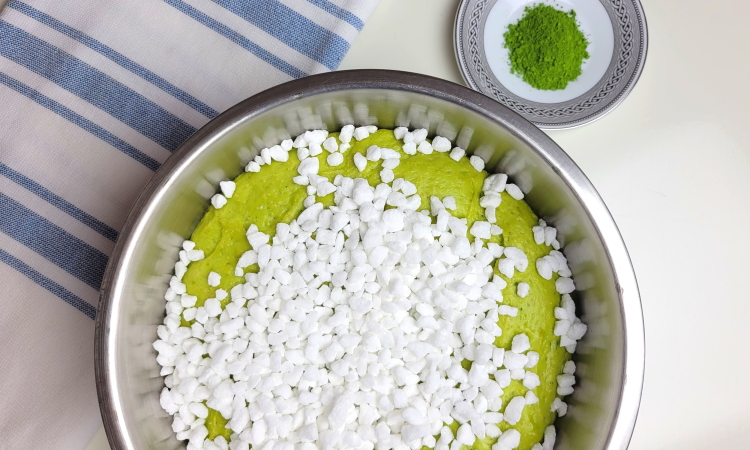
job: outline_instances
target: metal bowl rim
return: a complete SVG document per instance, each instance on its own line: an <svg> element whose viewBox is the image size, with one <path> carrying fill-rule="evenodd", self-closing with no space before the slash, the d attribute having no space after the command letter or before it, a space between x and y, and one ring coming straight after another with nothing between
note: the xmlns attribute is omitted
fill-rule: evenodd
<svg viewBox="0 0 750 450"><path fill-rule="evenodd" d="M103 278L95 327L95 379L102 420L111 447L116 450L133 448L123 419L123 408L119 394L116 353L117 336L109 331L117 328L120 318L117 306L120 300L118 279L124 276L132 255L132 250L152 212L159 207L164 192L174 177L210 144L231 131L235 126L287 102L335 91L372 90L402 91L424 95L459 105L504 126L509 133L522 140L546 162L563 180L585 210L596 230L607 254L618 290L625 337L621 393L612 427L608 431L607 449L625 449L630 441L639 409L645 368L645 337L641 302L634 271L622 238L608 210L593 186L580 169L558 145L536 126L508 108L478 92L448 81L424 75L400 71L367 69L335 72L315 75L291 81L266 90L240 102L204 125L174 152L157 171L141 192L126 218L109 261Z"/></svg>

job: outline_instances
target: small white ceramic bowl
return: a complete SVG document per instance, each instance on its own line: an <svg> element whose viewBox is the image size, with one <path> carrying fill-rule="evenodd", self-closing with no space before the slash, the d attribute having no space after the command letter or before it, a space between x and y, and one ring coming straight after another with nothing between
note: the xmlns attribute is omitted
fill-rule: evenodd
<svg viewBox="0 0 750 450"><path fill-rule="evenodd" d="M644 65L647 45L646 23L640 3L636 0L463 0L458 10L454 38L456 55L463 77L469 86L501 102L542 128L568 128L582 125L601 117L622 101L638 79ZM526 7L545 4L563 11L575 11L578 24L588 41L589 58L583 62L581 75L561 90L541 90L532 87L511 71L508 51L505 47L504 35L510 24L515 24L523 17Z"/></svg>

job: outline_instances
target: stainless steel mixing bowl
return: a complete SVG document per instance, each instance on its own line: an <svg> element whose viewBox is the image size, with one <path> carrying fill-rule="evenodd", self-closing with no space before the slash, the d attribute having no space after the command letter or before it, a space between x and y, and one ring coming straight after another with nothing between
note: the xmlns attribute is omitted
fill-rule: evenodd
<svg viewBox="0 0 750 450"><path fill-rule="evenodd" d="M527 193L526 199L534 211L557 227L579 290L575 297L580 315L589 328L574 357L578 366L576 391L569 399L569 414L557 421L559 433L557 449L595 450L627 448L639 408L644 370L644 333L641 306L635 277L624 243L604 203L583 173L551 139L523 118L481 94L452 83L421 75L390 71L366 70L323 74L286 83L245 100L214 119L192 136L165 162L141 194L122 229L104 278L96 326L96 380L104 426L113 449L170 449L182 447L171 432L171 420L158 404L163 383L151 344L164 315L164 292L182 240L188 237L204 213L221 180L234 178L260 149L308 129L324 127L332 131L347 123L428 128L431 135L443 135L487 161L487 170L505 172Z"/></svg>

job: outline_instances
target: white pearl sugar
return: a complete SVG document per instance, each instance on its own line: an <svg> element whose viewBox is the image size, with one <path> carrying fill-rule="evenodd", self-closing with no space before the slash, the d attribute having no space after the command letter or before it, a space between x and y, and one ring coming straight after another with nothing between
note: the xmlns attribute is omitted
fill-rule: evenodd
<svg viewBox="0 0 750 450"><path fill-rule="evenodd" d="M249 265L258 264L260 272L244 274L246 283L234 286L229 293L220 288L199 308L181 280L189 264L205 257L192 241L185 241L167 292L167 313L154 345L166 384L160 395L161 406L174 417L172 427L179 440L188 440L188 449L328 449L419 448L454 449L486 437L499 438L492 450L512 450L519 445L521 434L512 428L502 433L496 425L503 420L515 426L525 406L539 402L533 391L541 382L531 370L539 359L526 334L515 335L510 351L494 347L495 338L503 334L497 323L499 315L516 316L518 309L501 304L506 281L492 272L494 266L510 278L530 265L522 249L482 243L503 232L494 224L494 209L499 206L503 190L518 200L524 195L500 173L486 178L480 202L493 220L475 222L469 231L466 219L455 217L456 198L430 198L430 211L417 211L422 201L414 184L393 174L403 153L373 146L362 154L343 153L352 139L364 140L378 128L345 126L339 136L342 147L325 130L314 130L266 149L245 170L255 173L275 161L288 161L288 151L297 151L300 162L294 182L308 189L303 211L290 224L278 223L274 237L265 234L252 224L246 232L251 250L242 255L235 270L239 277ZM535 261L538 273L549 280L557 272L556 289L563 295L561 307L555 309L555 333L570 353L586 330L569 295L575 288L564 256L560 252L555 229L541 222L531 231L537 244L553 245L552 253ZM396 128L395 136L405 142L405 156L447 151L458 162L466 153L438 135L428 144L426 129ZM318 153L328 150L327 163L335 167L351 157L360 173L372 162L381 165L381 184L372 187L366 179L337 176L333 181L319 175ZM233 435L209 440L205 421L210 407L226 418ZM557 379L559 396L573 391L575 365L570 361ZM522 381L528 392L503 405L500 396L513 379ZM235 182L225 181L211 203L220 209L235 192ZM551 450L555 441L555 426L549 426L534 450ZM557 397L551 407L562 417L568 406ZM222 280L218 272L209 273L207 283L216 288ZM334 193L334 205L326 208L317 199ZM473 155L471 165L481 173L485 162ZM527 297L528 283L517 283L517 295ZM180 327L180 315L194 322L191 327ZM444 423L460 422L456 436ZM469 372L460 365L465 358L473 362ZM222 309L222 300L232 300Z"/></svg>

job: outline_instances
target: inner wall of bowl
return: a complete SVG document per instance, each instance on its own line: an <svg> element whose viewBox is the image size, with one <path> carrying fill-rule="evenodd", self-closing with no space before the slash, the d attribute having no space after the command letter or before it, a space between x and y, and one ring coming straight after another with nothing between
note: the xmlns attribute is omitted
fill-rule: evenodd
<svg viewBox="0 0 750 450"><path fill-rule="evenodd" d="M566 400L570 405L568 416L558 419L558 449L605 449L607 445L620 401L623 379L624 343L622 317L616 283L607 253L594 224L576 196L560 175L569 163L549 160L550 154L542 155L498 123L461 105L415 93L374 89L330 92L293 100L223 126L217 134L200 142L180 160L172 162L173 174L162 181L162 189L145 207L144 217L126 244L124 270L115 282L113 304L117 306L117 341L112 370L117 372L113 395L117 397L123 412L118 425L129 449L170 449L185 447L173 436L170 417L159 407L159 393L163 385L151 343L157 339L156 327L164 318L164 293L182 241L190 235L205 211L220 181L238 176L243 166L263 148L312 128L326 128L333 131L348 123L360 125L374 124L384 128L399 126L427 128L432 136L441 135L487 160L487 171L506 173L527 194L526 200L538 215L556 226L578 288L575 298L581 319L590 326L574 357L578 367L576 392Z"/></svg>

